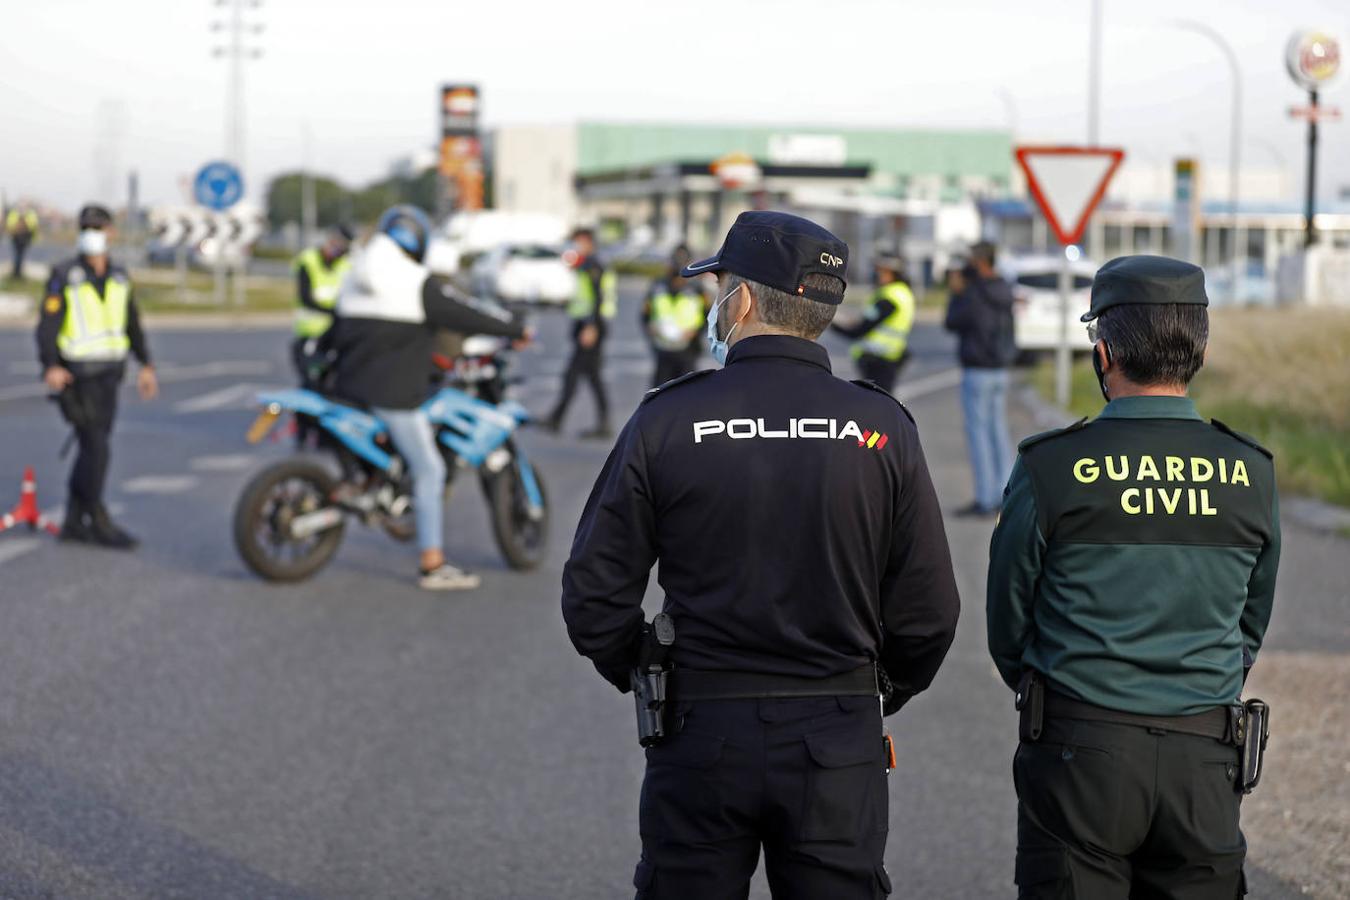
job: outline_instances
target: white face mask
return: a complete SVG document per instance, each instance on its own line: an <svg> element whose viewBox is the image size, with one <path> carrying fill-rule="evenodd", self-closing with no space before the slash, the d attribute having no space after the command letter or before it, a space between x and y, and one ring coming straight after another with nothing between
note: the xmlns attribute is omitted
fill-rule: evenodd
<svg viewBox="0 0 1350 900"><path fill-rule="evenodd" d="M77 249L82 255L91 257L107 255L107 233L100 229L86 229L79 232L77 239Z"/></svg>
<svg viewBox="0 0 1350 900"><path fill-rule="evenodd" d="M719 338L717 326L719 311L724 302L740 289L740 284L715 303L708 313L706 337L710 352L716 362L720 365L725 365L727 356L729 351L728 342L731 336L740 324L739 320L733 325L724 339Z"/></svg>

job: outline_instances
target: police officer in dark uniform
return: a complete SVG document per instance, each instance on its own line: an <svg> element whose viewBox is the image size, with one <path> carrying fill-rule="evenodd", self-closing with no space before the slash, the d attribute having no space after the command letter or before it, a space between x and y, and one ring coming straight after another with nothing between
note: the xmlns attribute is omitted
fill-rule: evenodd
<svg viewBox="0 0 1350 900"><path fill-rule="evenodd" d="M843 298L847 245L816 224L781 212L745 212L737 219L717 256L682 269L683 277L717 272L720 298L707 317L710 350L724 370L696 372L649 392L622 432L586 504L563 577L563 611L573 645L623 692L638 656L643 594L654 563L675 628L665 740L649 748L640 811L643 850L634 880L640 898L744 898L762 846L770 885L777 898L883 897L891 889L882 861L887 832L887 764L881 719L930 684L953 639L959 604L942 518L913 421L899 402L872 385L833 377L827 352L816 342Z"/></svg>
<svg viewBox="0 0 1350 900"><path fill-rule="evenodd" d="M110 436L128 353L140 362L137 385L143 399L152 399L159 390L127 271L110 260L108 250L113 221L107 208L90 204L79 211L78 257L55 266L48 281L36 335L44 382L58 397L62 414L73 427L79 450L69 479L69 495L61 538L121 549L135 548L137 540L114 524L102 500L110 453Z"/></svg>
<svg viewBox="0 0 1350 900"><path fill-rule="evenodd" d="M1267 630L1281 545L1272 455L1250 438L1199 416L1185 391L1204 359L1208 327L1203 271L1192 265L1163 257L1133 256L1108 261L1095 277L1088 314L1095 366L1108 403L1098 419L1023 440L992 541L987 598L988 642L999 674L1016 691L1023 715L1013 773L1019 801L1016 880L1021 898L1173 898L1229 900L1242 894L1245 841L1239 829L1240 751L1247 725L1238 695Z"/></svg>

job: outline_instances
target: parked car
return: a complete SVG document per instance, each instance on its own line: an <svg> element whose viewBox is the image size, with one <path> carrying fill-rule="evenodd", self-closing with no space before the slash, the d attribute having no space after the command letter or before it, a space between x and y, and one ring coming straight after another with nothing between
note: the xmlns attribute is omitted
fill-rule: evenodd
<svg viewBox="0 0 1350 900"><path fill-rule="evenodd" d="M1007 258L999 267L1000 273L1009 283L1018 302L1014 309L1015 339L1018 350L1027 355L1058 348L1061 330L1059 280L1064 259L1056 254ZM1088 311L1090 303L1090 289L1098 265L1084 258L1070 263L1073 289L1069 307L1069 336L1072 349L1085 352L1091 349L1084 326L1079 321L1082 314Z"/></svg>
<svg viewBox="0 0 1350 900"><path fill-rule="evenodd" d="M471 267L472 292L507 302L559 305L569 303L575 292L575 274L564 260L561 248L540 244L502 244L481 255Z"/></svg>

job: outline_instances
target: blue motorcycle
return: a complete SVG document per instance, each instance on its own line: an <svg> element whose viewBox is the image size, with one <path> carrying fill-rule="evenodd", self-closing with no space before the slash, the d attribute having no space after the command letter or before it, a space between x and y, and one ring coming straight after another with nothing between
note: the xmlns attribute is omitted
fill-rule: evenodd
<svg viewBox="0 0 1350 900"><path fill-rule="evenodd" d="M348 517L382 528L393 538L405 541L413 539L411 478L383 423L371 413L311 390L286 388L258 395L264 409L247 432L250 443L261 441L284 413L291 413L299 427L319 436L319 445L337 455L341 476L312 456L296 456L270 465L251 478L236 505L233 530L237 550L252 571L270 581L296 581L308 578L324 566L338 550ZM450 384L439 389L422 406L436 429L437 442L447 464L447 494L459 469L475 468L488 503L495 540L510 568L524 571L539 566L547 552L548 506L542 480L514 440L517 430L531 418L523 406L505 397L503 343L491 338L466 339L463 355L442 365L449 370Z"/></svg>

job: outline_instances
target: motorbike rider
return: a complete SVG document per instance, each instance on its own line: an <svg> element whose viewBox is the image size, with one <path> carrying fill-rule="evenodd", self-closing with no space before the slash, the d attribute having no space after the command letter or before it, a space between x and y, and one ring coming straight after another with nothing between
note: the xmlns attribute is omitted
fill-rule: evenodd
<svg viewBox="0 0 1350 900"><path fill-rule="evenodd" d="M508 312L492 303L463 294L447 278L431 274L424 262L432 228L426 214L414 206L398 205L384 211L368 243L353 255L352 271L339 292L331 343L336 355L336 395L369 407L385 424L412 477L414 514L420 551L420 587L431 590L473 589L481 579L446 562L443 550L443 494L447 472L430 419L420 407L429 394L435 329L528 340L528 330Z"/></svg>

